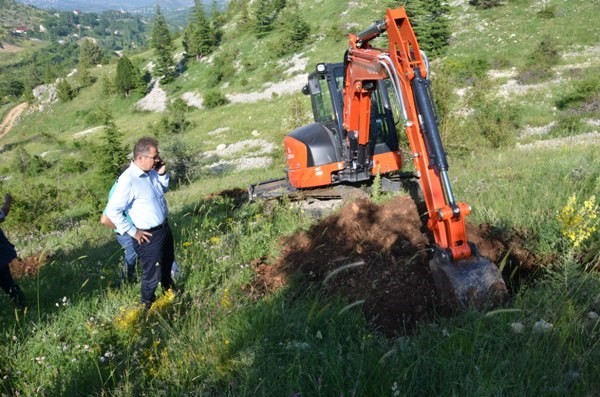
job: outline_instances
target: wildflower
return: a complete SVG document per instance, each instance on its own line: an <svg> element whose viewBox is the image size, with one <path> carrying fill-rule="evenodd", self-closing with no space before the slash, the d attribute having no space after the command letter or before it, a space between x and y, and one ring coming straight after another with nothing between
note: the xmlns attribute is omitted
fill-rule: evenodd
<svg viewBox="0 0 600 397"><path fill-rule="evenodd" d="M397 382L395 381L392 386L391 391L392 391L392 395L393 397L397 397L400 396L400 389Z"/></svg>
<svg viewBox="0 0 600 397"><path fill-rule="evenodd" d="M523 333L525 328L523 324L519 322L516 322L511 324L511 328L513 332L519 334Z"/></svg>
<svg viewBox="0 0 600 397"><path fill-rule="evenodd" d="M185 248L187 248L191 246L192 244L191 242L187 241L185 242L181 245Z"/></svg>
<svg viewBox="0 0 600 397"><path fill-rule="evenodd" d="M163 310L167 307L171 305L174 300L175 296L174 290L170 289L168 291L153 303L150 309L150 312L159 312Z"/></svg>
<svg viewBox="0 0 600 397"><path fill-rule="evenodd" d="M116 329L127 332L132 333L135 331L135 327L143 312L141 305L136 307L128 310L121 308L121 313L114 318L113 323Z"/></svg>
<svg viewBox="0 0 600 397"><path fill-rule="evenodd" d="M576 209L576 204L577 198L574 193L568 200L564 208L558 213L557 218L561 226L562 234L566 237L568 242L575 248L580 247L586 240L590 238L597 229L597 223L598 207L596 204L594 195L584 202L582 207Z"/></svg>
<svg viewBox="0 0 600 397"><path fill-rule="evenodd" d="M232 305L231 297L229 289L225 289L223 293L223 295L220 302L222 307L226 308L230 308Z"/></svg>
<svg viewBox="0 0 600 397"><path fill-rule="evenodd" d="M543 320L540 320L535 323L533 327L533 331L537 333L546 333L552 330L554 325Z"/></svg>
<svg viewBox="0 0 600 397"><path fill-rule="evenodd" d="M225 345L229 345L230 344L230 340L229 339L225 339L224 342Z"/></svg>
<svg viewBox="0 0 600 397"><path fill-rule="evenodd" d="M212 236L214 237L211 237L209 241L210 243L210 244L214 245L218 245L219 244L221 239L217 236Z"/></svg>
<svg viewBox="0 0 600 397"><path fill-rule="evenodd" d="M324 337L323 336L320 330L318 330L316 334L316 338L320 340Z"/></svg>

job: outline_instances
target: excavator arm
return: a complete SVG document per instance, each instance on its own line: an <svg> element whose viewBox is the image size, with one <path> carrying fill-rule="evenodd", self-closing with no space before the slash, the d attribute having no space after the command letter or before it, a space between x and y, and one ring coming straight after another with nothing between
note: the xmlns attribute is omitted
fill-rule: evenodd
<svg viewBox="0 0 600 397"><path fill-rule="evenodd" d="M359 163L364 160L360 153L366 152L366 146L369 141L371 97L375 80L388 80L398 102L414 163L428 213L427 225L434 237L437 248L430 263L438 289L455 306L467 304L479 306L490 300L503 300L506 293L506 288L495 265L484 258L478 256L475 246L467 241L465 219L471 210L469 205L455 200L448 174L448 164L438 128L428 76L428 63L419 45L404 8L387 9L385 21L376 22L367 29L355 35L350 35L350 45L345 60L344 103L343 124L347 134L347 145L351 148L356 147L356 158ZM388 49L373 48L369 42L387 31Z"/></svg>

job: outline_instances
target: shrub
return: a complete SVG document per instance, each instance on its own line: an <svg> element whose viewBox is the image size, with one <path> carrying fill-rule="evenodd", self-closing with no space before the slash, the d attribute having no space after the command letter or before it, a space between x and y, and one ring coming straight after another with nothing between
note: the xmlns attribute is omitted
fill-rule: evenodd
<svg viewBox="0 0 600 397"><path fill-rule="evenodd" d="M75 92L71 85L69 84L67 80L63 79L61 79L58 83L56 87L57 91L57 95L60 101L65 102L67 102L71 100L75 97Z"/></svg>
<svg viewBox="0 0 600 397"><path fill-rule="evenodd" d="M561 115L561 116L556 124L546 136L546 138L550 138L572 136L577 135L583 132L587 124L582 120L581 116L574 114Z"/></svg>
<svg viewBox="0 0 600 397"><path fill-rule="evenodd" d="M220 91L216 90L212 90L204 93L204 106L209 109L215 108L229 103L229 101Z"/></svg>
<svg viewBox="0 0 600 397"><path fill-rule="evenodd" d="M469 0L469 4L481 9L487 9L495 7L502 5L502 1L500 0Z"/></svg>
<svg viewBox="0 0 600 397"><path fill-rule="evenodd" d="M600 78L598 75L598 69L594 69L589 71L583 78L578 80L571 86L565 92L556 102L557 108L563 110L569 108L581 107L585 104L595 104L597 109L600 102Z"/></svg>
<svg viewBox="0 0 600 397"><path fill-rule="evenodd" d="M490 67L489 63L487 59L479 58L471 59L450 59L444 63L448 74L452 75L457 83L462 84L466 83L473 84L478 79L485 77Z"/></svg>
<svg viewBox="0 0 600 397"><path fill-rule="evenodd" d="M551 68L559 62L560 56L557 41L548 35L541 40L528 58L529 60L518 78L519 82L529 84L539 82L547 79L551 77L553 72Z"/></svg>

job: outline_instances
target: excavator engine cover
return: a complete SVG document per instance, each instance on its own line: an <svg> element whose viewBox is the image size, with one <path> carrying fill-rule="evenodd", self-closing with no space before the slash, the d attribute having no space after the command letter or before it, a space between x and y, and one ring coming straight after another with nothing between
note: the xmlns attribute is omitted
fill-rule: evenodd
<svg viewBox="0 0 600 397"><path fill-rule="evenodd" d="M478 310L500 306L507 301L508 297L506 286L496 265L489 260L475 253L470 257L452 262L450 255L446 251L439 248L434 248L434 253L429 263L438 295L444 305L455 310L470 308Z"/></svg>

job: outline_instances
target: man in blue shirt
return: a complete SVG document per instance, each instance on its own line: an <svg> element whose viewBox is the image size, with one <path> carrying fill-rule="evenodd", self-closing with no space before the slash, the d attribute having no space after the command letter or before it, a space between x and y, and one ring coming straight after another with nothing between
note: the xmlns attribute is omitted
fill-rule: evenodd
<svg viewBox="0 0 600 397"><path fill-rule="evenodd" d="M25 297L23 293L12 277L10 270L9 265L17 256L14 246L8 240L0 228L0 286L9 296L17 308L23 308L25 305ZM6 194L4 204L0 210L0 223L4 221L5 217L9 214L12 201L12 197L10 194Z"/></svg>
<svg viewBox="0 0 600 397"><path fill-rule="evenodd" d="M143 137L134 145L133 160L129 167L119 177L117 185L106 207L106 214L120 232L126 233L133 238L134 247L142 266L141 291L141 301L148 309L156 298L155 293L159 281L164 291L174 287L171 275L171 269L174 258L174 246L172 234L168 222L168 212L167 203L164 195L168 188L169 176L166 172L166 166L159 155L157 139L149 137ZM127 220L125 213L129 215L131 222Z"/></svg>

